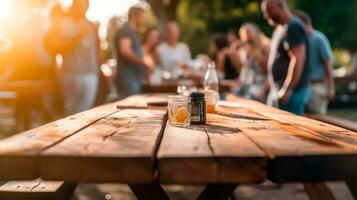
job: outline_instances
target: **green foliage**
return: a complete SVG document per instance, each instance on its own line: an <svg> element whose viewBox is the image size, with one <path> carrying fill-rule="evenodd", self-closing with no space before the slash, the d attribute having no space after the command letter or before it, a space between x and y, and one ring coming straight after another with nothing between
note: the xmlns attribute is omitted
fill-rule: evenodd
<svg viewBox="0 0 357 200"><path fill-rule="evenodd" d="M268 25L261 15L260 6L261 0L181 0L177 10L177 18L182 27L183 40L187 42L190 46L194 55L198 53L208 53L208 49L209 39L212 34L218 32L226 32L233 29L237 31L243 22L254 22L258 24L264 32L270 35L272 30ZM304 10L312 17L315 27L325 33L332 42L333 47L340 48L344 48L350 51L357 51L357 15L354 14L357 9L357 0L288 0L290 7Z"/></svg>
<svg viewBox="0 0 357 200"><path fill-rule="evenodd" d="M320 30L326 34L331 41L334 47L345 48L353 52L357 50L357 16L355 13L357 10L357 0L298 0L295 2L295 6L300 9L305 10L311 17L313 22L316 29Z"/></svg>
<svg viewBox="0 0 357 200"><path fill-rule="evenodd" d="M238 30L241 25L246 22L254 22L258 24L267 32L271 31L267 24L261 16L260 7L260 0L184 0L181 1L178 7L177 14L178 20L182 28L183 40L189 43L190 46L194 55L201 53L208 53L208 49L209 39L211 35L217 32L227 32L231 30Z"/></svg>

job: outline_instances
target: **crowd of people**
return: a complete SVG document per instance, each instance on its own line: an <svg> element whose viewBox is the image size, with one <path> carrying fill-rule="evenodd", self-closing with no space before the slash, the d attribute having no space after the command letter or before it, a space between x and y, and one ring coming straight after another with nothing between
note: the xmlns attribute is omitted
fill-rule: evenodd
<svg viewBox="0 0 357 200"><path fill-rule="evenodd" d="M218 33L213 35L209 44L211 56L221 77L232 80L235 94L276 106L287 111L302 115L305 111L323 114L327 112L328 101L334 98L335 90L332 74L333 58L332 51L328 40L324 34L314 29L312 22L309 16L302 11L291 12L285 0L263 0L261 6L263 15L268 22L275 30L271 38L264 34L256 24L249 22L227 33ZM11 40L11 48L1 52L2 56L1 66L7 66L4 71L1 67L0 81L29 80L51 80L56 83L54 91L50 94L50 103L68 115L86 110L103 101L106 85L105 80L100 69L103 59L99 46L98 25L89 21L86 17L86 12L89 6L88 0L74 0L70 8L67 12L58 4L53 4L48 18L38 10L44 10L42 1L33 1L21 0L16 9L22 9L22 13L26 13L27 17L16 17L18 21L7 28L8 36ZM163 27L162 33L160 27L147 26L146 10L140 7L131 7L128 12L128 19L116 32L113 43L114 49L113 55L117 61L117 71L115 81L116 88L120 99L140 92L145 81L150 77L162 78L154 75L158 73L167 78L179 79L183 77L194 68L189 46L180 41L180 25L174 21L167 22ZM207 63L207 56L201 56L202 63ZM142 29L146 29L145 33L140 35ZM32 31L22 32L21 28ZM62 55L59 63L58 55ZM31 28L27 27L31 23Z"/></svg>
<svg viewBox="0 0 357 200"><path fill-rule="evenodd" d="M231 31L227 34L219 33L212 36L210 44L210 50L218 71L222 74L224 79L234 80L235 92L238 95L266 103L302 116L306 111L321 114L326 114L329 100L334 98L335 89L332 75L333 57L330 43L324 34L314 29L310 17L303 11L291 12L285 0L264 0L261 5L263 14L269 24L276 28L271 38L267 37L256 24L252 23L243 24L238 31ZM141 53L138 31L144 20L145 11L139 8L132 8L129 12L129 20L118 33L117 41L118 45L118 68L120 72L118 76L118 92L126 96L140 92L140 86L145 79L145 71L151 71L156 68L160 67L171 72L174 77L178 77L189 65L191 58L190 51L187 45L179 42L180 29L176 22L170 22L165 25L164 41L160 43L160 33L158 28L150 28L144 36L143 48L145 56ZM132 76L137 76L134 85Z"/></svg>
<svg viewBox="0 0 357 200"><path fill-rule="evenodd" d="M335 95L334 80L332 74L334 60L330 44L328 40L324 34L314 29L311 19L305 12L301 11L291 12L285 0L263 0L261 6L263 15L271 26L276 27L271 39L264 35L256 24L250 23L243 24L238 32L238 37L230 32L227 36L221 34L213 37L211 47L217 67L225 74L226 79L233 79L237 80L236 94L248 98L254 99L296 114L301 115L307 112L321 114L326 114L329 101L333 99Z"/></svg>

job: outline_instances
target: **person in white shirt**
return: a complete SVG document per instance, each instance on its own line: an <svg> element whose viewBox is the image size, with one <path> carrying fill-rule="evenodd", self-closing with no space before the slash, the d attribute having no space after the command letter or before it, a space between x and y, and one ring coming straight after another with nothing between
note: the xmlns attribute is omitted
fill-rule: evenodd
<svg viewBox="0 0 357 200"><path fill-rule="evenodd" d="M170 72L173 78L177 78L182 75L183 69L187 68L188 64L191 60L191 53L189 47L185 44L179 41L180 35L180 30L179 26L176 22L172 21L173 22L168 22L165 26L165 42L161 43L158 48L158 52L159 56L160 64L163 70Z"/></svg>

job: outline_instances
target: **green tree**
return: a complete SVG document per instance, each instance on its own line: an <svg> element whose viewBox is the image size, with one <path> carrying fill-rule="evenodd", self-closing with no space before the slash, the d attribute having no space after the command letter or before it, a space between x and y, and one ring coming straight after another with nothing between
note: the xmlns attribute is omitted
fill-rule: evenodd
<svg viewBox="0 0 357 200"><path fill-rule="evenodd" d="M165 24L168 21L176 20L176 13L177 7L180 2L180 0L146 0L149 4L150 5L152 10L155 14L160 24L161 25Z"/></svg>
<svg viewBox="0 0 357 200"><path fill-rule="evenodd" d="M332 45L336 48L340 48L349 50L352 54L352 64L354 69L356 70L357 60L357 16L355 13L357 9L357 0L324 0L323 3L319 0L296 0L295 3L296 8L304 10L310 15L314 24L315 28L325 33L331 41Z"/></svg>
<svg viewBox="0 0 357 200"><path fill-rule="evenodd" d="M261 16L260 7L260 0L243 0L239 1L235 0L226 0L222 1L216 0L181 0L177 10L177 18L182 28L183 36L183 40L189 43L194 55L200 53L208 53L208 49L209 39L211 35L217 32L227 32L231 30L238 30L241 25L246 22L254 22L261 26L263 30L270 32L271 30Z"/></svg>
<svg viewBox="0 0 357 200"><path fill-rule="evenodd" d="M261 16L260 5L261 0L147 0L158 19L158 22L161 24L169 20L177 20L180 24L182 28L182 34L183 40L189 44L192 50L194 55L201 53L208 53L209 37L216 32L226 32L230 30L238 30L242 23L249 22L254 22L260 26L264 32L270 35L272 29ZM312 18L315 27L325 33L331 41L334 48L346 49L352 53L355 66L357 66L357 15L354 14L357 9L357 0L288 0L290 6L294 9L301 9L307 12Z"/></svg>

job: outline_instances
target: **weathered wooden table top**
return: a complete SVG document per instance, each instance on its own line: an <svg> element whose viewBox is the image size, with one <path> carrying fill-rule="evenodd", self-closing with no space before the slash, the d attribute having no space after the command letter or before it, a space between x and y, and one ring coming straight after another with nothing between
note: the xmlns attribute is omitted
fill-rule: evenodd
<svg viewBox="0 0 357 200"><path fill-rule="evenodd" d="M110 182L133 183L148 183L154 180L169 184L233 184L259 182L269 179L276 182L295 182L357 179L357 133L324 123L295 115L249 100L228 96L227 101L237 102L240 106L235 108L218 107L216 114L208 114L208 126L191 126L187 128L174 127L167 124L166 109L147 106L148 101L166 101L166 95L144 94L130 97L121 101L95 108L51 123L0 141L0 180L31 179L40 177L44 179L80 182Z"/></svg>

